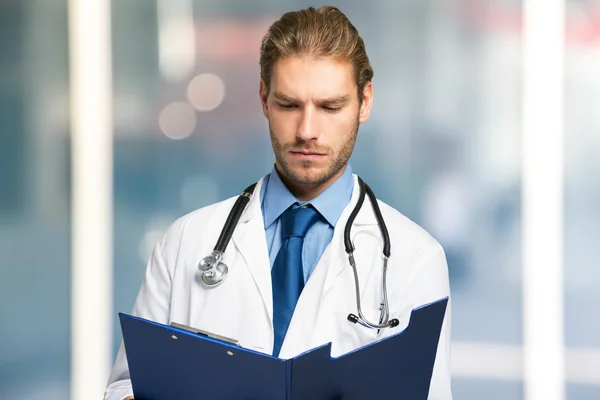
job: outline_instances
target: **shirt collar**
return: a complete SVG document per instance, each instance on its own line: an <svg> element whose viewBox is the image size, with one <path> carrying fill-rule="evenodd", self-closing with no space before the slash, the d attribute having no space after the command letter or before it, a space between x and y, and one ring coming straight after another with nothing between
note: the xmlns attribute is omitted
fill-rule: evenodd
<svg viewBox="0 0 600 400"><path fill-rule="evenodd" d="M282 213L295 203L300 205L311 204L325 219L334 228L341 214L351 199L354 182L351 166L347 164L344 173L322 193L314 199L308 202L303 202L299 200L290 192L281 179L275 167L271 171L264 194L263 203L263 210L265 229L269 227L273 222L277 220Z"/></svg>

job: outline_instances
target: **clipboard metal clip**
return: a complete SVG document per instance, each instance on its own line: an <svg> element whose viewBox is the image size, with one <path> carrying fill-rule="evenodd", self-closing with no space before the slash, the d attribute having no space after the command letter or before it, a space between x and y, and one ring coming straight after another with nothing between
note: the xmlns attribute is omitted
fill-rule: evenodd
<svg viewBox="0 0 600 400"><path fill-rule="evenodd" d="M185 325L174 322L170 322L170 326L192 333L204 336L213 339L225 342L232 344L236 346L241 346L237 340L227 337L202 330Z"/></svg>

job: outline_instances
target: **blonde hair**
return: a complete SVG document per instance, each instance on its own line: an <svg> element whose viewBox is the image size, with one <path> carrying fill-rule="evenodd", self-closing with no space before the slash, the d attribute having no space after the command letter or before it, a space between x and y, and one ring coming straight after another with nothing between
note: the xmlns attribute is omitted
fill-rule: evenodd
<svg viewBox="0 0 600 400"><path fill-rule="evenodd" d="M262 41L260 55L260 62L261 78L269 91L274 64L281 58L295 56L308 56L330 58L351 63L358 92L359 99L362 103L364 86L372 79L374 73L367 55L364 43L357 30L347 17L338 8L331 6L325 6L317 9L312 7L297 11L288 12L270 26Z"/></svg>

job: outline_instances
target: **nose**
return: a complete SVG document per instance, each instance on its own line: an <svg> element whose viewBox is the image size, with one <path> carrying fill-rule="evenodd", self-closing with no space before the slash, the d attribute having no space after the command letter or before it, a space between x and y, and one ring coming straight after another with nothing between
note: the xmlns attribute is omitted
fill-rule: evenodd
<svg viewBox="0 0 600 400"><path fill-rule="evenodd" d="M319 135L319 127L315 110L311 107L305 107L302 112L300 118L297 131L297 137L304 141L308 141L317 138Z"/></svg>

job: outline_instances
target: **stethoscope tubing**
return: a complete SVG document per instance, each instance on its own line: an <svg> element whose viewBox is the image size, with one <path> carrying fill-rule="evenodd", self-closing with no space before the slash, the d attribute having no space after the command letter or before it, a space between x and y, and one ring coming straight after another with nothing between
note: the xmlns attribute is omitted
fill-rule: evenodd
<svg viewBox="0 0 600 400"><path fill-rule="evenodd" d="M233 234L235 228L256 186L256 182L246 188L237 199L224 225L214 250L215 251L223 254Z"/></svg>
<svg viewBox="0 0 600 400"><path fill-rule="evenodd" d="M359 198L351 213L344 229L344 243L349 262L353 269L358 316L352 314L348 314L348 320L353 323L359 323L365 327L377 329L396 326L400 323L395 319L389 320L389 306L387 292L387 266L388 260L391 255L391 243L386 225L378 205L377 200L372 189L358 176L359 190ZM383 272L382 283L383 299L381 304L383 308L379 324L371 323L364 315L361 308L360 289L358 273L354 255L355 248L350 238L353 223L364 202L365 194L368 195L383 238ZM236 200L228 216L212 253L200 262L199 268L203 275L202 281L209 287L214 287L221 283L227 274L228 268L223 264L220 269L224 273L216 278L215 264L220 264L220 260L232 236L240 217L251 197L257 184L255 183L246 188Z"/></svg>

